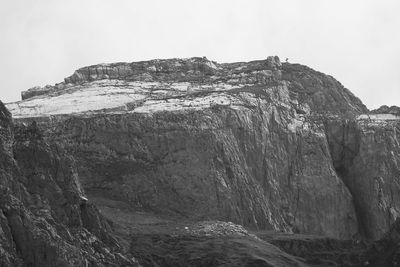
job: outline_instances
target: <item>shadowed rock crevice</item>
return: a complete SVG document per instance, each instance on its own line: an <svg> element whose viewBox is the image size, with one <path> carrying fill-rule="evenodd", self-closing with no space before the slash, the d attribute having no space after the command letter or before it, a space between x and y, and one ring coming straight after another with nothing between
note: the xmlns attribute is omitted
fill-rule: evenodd
<svg viewBox="0 0 400 267"><path fill-rule="evenodd" d="M351 180L354 178L349 176L350 174L349 170L352 166L353 162L359 151L359 136L355 121L343 120L332 120L324 122L326 137L327 135L327 141L329 145L329 151L333 161L333 165L338 175L351 193L357 218L358 226L358 233L360 238L368 238L367 227L366 222L368 218L365 214L365 207L361 202L359 195L360 194L355 187L354 181Z"/></svg>

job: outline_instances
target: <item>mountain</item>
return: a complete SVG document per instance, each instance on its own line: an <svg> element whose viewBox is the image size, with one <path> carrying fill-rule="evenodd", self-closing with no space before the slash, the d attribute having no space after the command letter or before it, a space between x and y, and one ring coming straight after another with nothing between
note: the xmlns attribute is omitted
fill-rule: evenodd
<svg viewBox="0 0 400 267"><path fill-rule="evenodd" d="M196 228L198 222L233 222L258 233L267 231L323 236L337 240L379 240L388 231L400 212L400 190L399 175L400 147L398 141L400 116L393 107L369 111L362 102L334 78L299 64L281 63L278 57L269 57L264 60L223 64L197 57L186 59L172 59L125 63L103 64L84 67L54 86L35 87L22 93L22 101L6 104L18 125L36 125L44 143L53 144L74 160L76 174L90 204L99 208L100 215L113 222L117 237L123 242L130 244L130 253L144 265L177 266L182 263L172 260L163 262L173 246L182 246L181 256L191 254L184 250L197 242L221 242L208 237L187 236L186 229ZM146 244L150 247L161 246L148 255L138 248ZM297 261L276 248L279 255L295 266ZM169 234L178 228L182 230L177 237ZM220 256L232 265L228 255L221 253ZM262 247L265 241L250 239ZM260 255L264 263L268 262L265 255ZM235 242L230 234L229 242ZM199 258L208 258L200 253ZM164 240L162 244L153 240Z"/></svg>

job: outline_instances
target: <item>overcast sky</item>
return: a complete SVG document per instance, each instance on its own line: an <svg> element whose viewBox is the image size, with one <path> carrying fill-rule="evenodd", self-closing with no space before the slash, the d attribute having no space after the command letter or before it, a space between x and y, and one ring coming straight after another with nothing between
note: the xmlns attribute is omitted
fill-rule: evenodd
<svg viewBox="0 0 400 267"><path fill-rule="evenodd" d="M376 108L383 104L400 106L400 0L394 0L203 0L199 1L183 0L64 0L0 0L0 70L1 76L0 99L6 102L19 100L21 91L37 85L55 84L72 74L74 70L87 65L111 62L128 62L159 58L203 56L219 62L246 61L265 58L270 55L278 55L283 60L288 57L290 62L297 62L334 76L355 94L370 108Z"/></svg>

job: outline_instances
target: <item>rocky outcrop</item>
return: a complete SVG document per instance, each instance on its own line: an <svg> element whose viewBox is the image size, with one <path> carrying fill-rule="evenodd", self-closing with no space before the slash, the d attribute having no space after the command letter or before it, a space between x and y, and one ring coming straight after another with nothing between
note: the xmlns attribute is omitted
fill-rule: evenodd
<svg viewBox="0 0 400 267"><path fill-rule="evenodd" d="M322 73L305 66L298 64L291 64L285 63L283 66L283 75L282 79L289 83L289 89L294 98L303 105L307 103L313 114L318 114L319 116L332 117L332 115L338 115L343 118L352 118L357 115L368 112L368 110L364 104L338 81L331 76Z"/></svg>
<svg viewBox="0 0 400 267"><path fill-rule="evenodd" d="M74 160L56 145L50 145L42 139L42 135L35 123L28 126L21 125L13 127L11 116L0 101L0 254L0 266L130 266L135 263L121 254L121 248L112 235L109 223L100 216L96 208L88 202L85 194L79 182Z"/></svg>
<svg viewBox="0 0 400 267"><path fill-rule="evenodd" d="M397 183L399 146L397 142L398 120L394 114L371 114L359 99L332 77L298 64L281 63L276 56L258 61L220 64L203 58L157 60L129 63L102 64L82 68L46 93L37 90L36 96L7 106L20 122L36 121L43 132L44 138L59 145L76 159L79 176L90 200L99 196L127 203L133 209L189 218L193 220L214 219L230 221L255 228L324 235L339 238L355 237L377 239L388 229L397 216L399 208Z"/></svg>
<svg viewBox="0 0 400 267"><path fill-rule="evenodd" d="M55 88L58 88L48 85L44 86L46 87L40 87L38 86L34 87L22 92L21 95L22 100L23 100L37 96L38 96L51 93L51 92L55 91Z"/></svg>
<svg viewBox="0 0 400 267"><path fill-rule="evenodd" d="M372 114L391 114L400 116L400 107L396 106L390 106L384 105L379 108L371 111Z"/></svg>

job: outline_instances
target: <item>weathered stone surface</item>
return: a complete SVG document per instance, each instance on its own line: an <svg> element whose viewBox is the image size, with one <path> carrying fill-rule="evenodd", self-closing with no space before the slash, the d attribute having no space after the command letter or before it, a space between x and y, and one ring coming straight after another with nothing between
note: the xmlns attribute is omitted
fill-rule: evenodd
<svg viewBox="0 0 400 267"><path fill-rule="evenodd" d="M283 64L283 75L282 79L289 82L289 89L294 98L298 100L299 103L303 105L307 103L314 114L323 115L328 117L332 117L332 115L339 115L340 117L351 118L362 113L366 113L369 111L364 104L338 81L331 76L322 73L305 66L298 64L287 64Z"/></svg>
<svg viewBox="0 0 400 267"><path fill-rule="evenodd" d="M110 226L98 213L96 209L92 204L84 202L85 195L80 185L73 159L66 155L62 149L55 145L50 145L44 141L39 130L34 123L29 126L21 126L13 127L11 117L4 106L0 101L0 240L0 266L131 266L134 262L116 254L120 249L118 244L110 234Z"/></svg>
<svg viewBox="0 0 400 267"><path fill-rule="evenodd" d="M312 118L313 114L326 114L333 116L354 116L366 110L365 106L347 90L332 78L299 65L281 64L278 57L270 57L266 60L243 63L218 64L203 58L165 60L92 66L78 70L74 75L66 79L66 84L84 84L73 90L89 90L91 84L98 86L100 80L104 85L113 79L136 81L188 82L187 88L198 88L193 91L186 89L182 93L158 83L151 90L168 90L162 100L152 95L134 103L134 110L102 111L93 110L74 117L62 116L36 120L47 129L45 136L61 145L73 154L79 164L79 173L85 188L89 194L97 194L126 201L133 207L162 213L175 214L201 219L208 218L226 220L258 228L321 234L343 238L348 238L357 233L357 220L351 195L335 171L330 155L323 123ZM23 101L16 106L9 105L16 116L21 116ZM143 86L132 85L132 91L138 93ZM223 91L218 87L223 81ZM176 103L173 109L169 103Z"/></svg>
<svg viewBox="0 0 400 267"><path fill-rule="evenodd" d="M332 77L298 64L281 63L277 56L258 61L220 64L205 58L176 59L95 65L80 69L60 84L27 90L24 100L6 105L21 124L32 125L12 127L8 110L0 109L0 128L2 184L6 188L1 200L0 227L0 251L8 265L42 257L41 253L19 244L41 242L49 253L46 257L59 260L60 264L71 265L52 244L63 244L61 250L77 256L79 265L88 259L92 264L104 264L118 258L109 226L90 203L124 203L130 212L144 212L192 221L214 220L229 221L255 229L263 229L294 233L325 235L330 237L308 243L303 240L285 240L278 245L287 251L313 261L316 257L315 246L323 246L320 264L332 262L332 266L384 262L377 257L382 249L372 250L369 258L357 239L380 239L400 215L400 147L399 143L400 117L397 107L384 106L374 111L368 111L361 101ZM249 244L270 251L277 262L286 261L295 266L301 264L264 244L245 239L223 241L219 235L209 237L199 236L190 232L190 236L172 236L150 231L150 236L140 235L131 241L131 252L138 253L145 264L180 264L184 262L175 259L170 250L177 247L187 261L207 245L221 248L235 244L232 253L241 253L239 247L245 247L241 260L251 258L251 264L272 264L267 260L258 261L253 256L268 257L257 249L249 253ZM60 239L46 236L32 237L31 232L36 232L38 219L46 222L44 229L58 235ZM206 250L194 264L203 264L212 251ZM381 246L395 252L395 238ZM231 263L232 257L223 253L221 259ZM355 242L334 240L330 238L348 239L355 238ZM396 262L394 252L388 262ZM110 248L107 254L101 248Z"/></svg>
<svg viewBox="0 0 400 267"><path fill-rule="evenodd" d="M400 172L399 166L400 160L399 132L400 128L400 120L388 120L379 119L336 120L332 120L326 123L326 130L331 153L335 168L341 177L353 196L355 206L359 223L359 230L363 236L374 239L378 239L388 230L390 226L400 215L400 186L399 182Z"/></svg>
<svg viewBox="0 0 400 267"><path fill-rule="evenodd" d="M294 133L275 128L270 118L246 112L227 110L200 113L172 114L158 114L151 117L139 114L133 114L128 116L94 117L63 121L51 137L71 151L77 151L75 156L80 163L80 176L88 192L125 200L135 207L161 212L166 212L200 218L208 217L234 221L245 225L280 230L322 233L334 236L347 237L356 232L356 220L352 206L351 196L335 173L330 161L322 157L328 150L326 140L309 131ZM307 164L322 165L320 169L310 172ZM308 154L316 148L315 154ZM346 224L346 231L341 227Z"/></svg>
<svg viewBox="0 0 400 267"><path fill-rule="evenodd" d="M51 85L47 85L44 87L40 87L38 86L34 87L22 92L21 95L22 100L23 100L37 96L48 94L54 91L57 87L49 86Z"/></svg>
<svg viewBox="0 0 400 267"><path fill-rule="evenodd" d="M332 77L298 64L281 63L277 56L258 61L220 64L204 58L157 60L141 62L94 65L80 69L62 83L53 87L51 92L36 96L7 106L20 121L36 120L44 132L44 138L61 146L76 159L80 178L89 196L99 196L126 202L134 209L199 219L213 219L226 220L257 228L326 235L339 238L360 237L378 239L398 216L400 205L398 201L398 117L393 108L369 112L359 99Z"/></svg>

